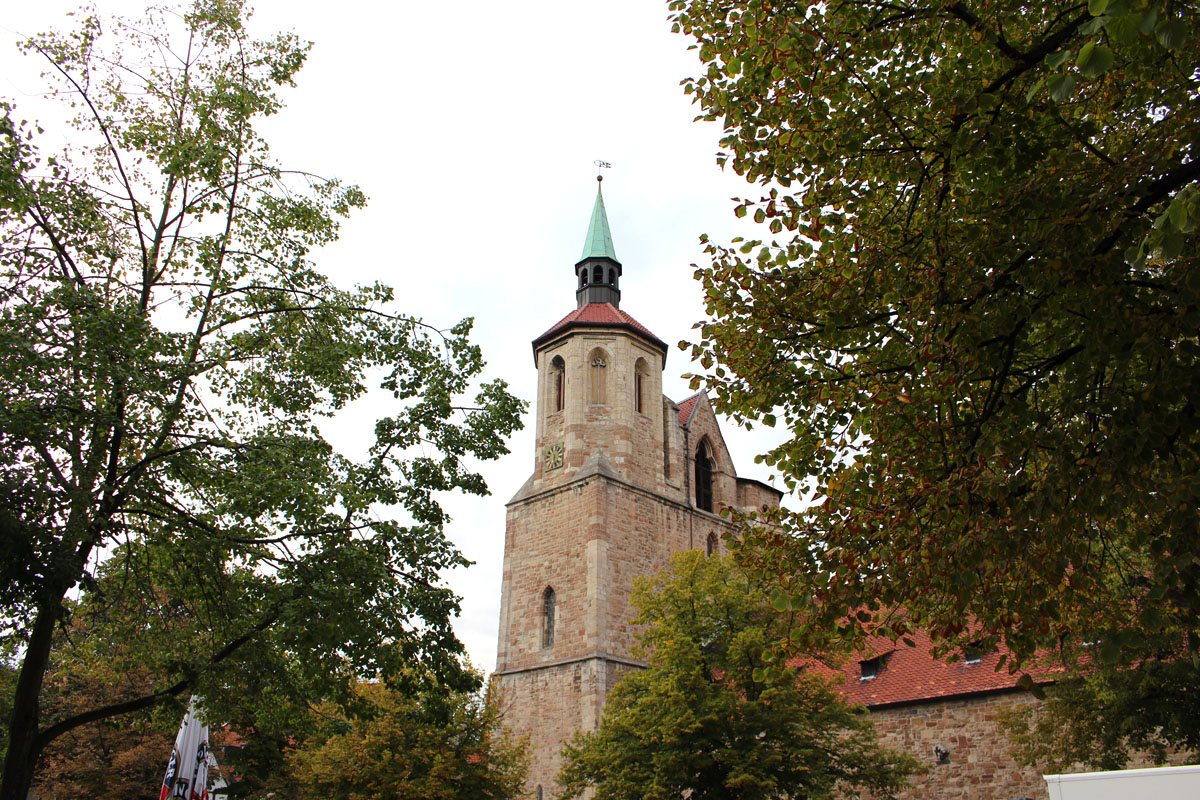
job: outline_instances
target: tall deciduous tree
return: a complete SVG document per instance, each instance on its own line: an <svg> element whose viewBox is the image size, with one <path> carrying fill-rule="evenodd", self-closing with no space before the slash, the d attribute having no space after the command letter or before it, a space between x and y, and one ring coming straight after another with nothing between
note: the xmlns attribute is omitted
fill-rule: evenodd
<svg viewBox="0 0 1200 800"><path fill-rule="evenodd" d="M668 573L641 582L633 597L642 631L638 642L649 658L649 668L628 674L610 694L599 729L578 732L563 750L567 761L558 779L565 797L578 797L591 785L598 800L674 800L682 795L701 800L768 800L772 798L829 798L848 790L869 790L877 797L893 797L918 766L909 756L888 752L878 744L869 718L848 705L821 677L785 666L775 666L771 657L778 640L787 637L799 621L797 613L774 611L762 584L749 578L728 558L708 557L696 550L677 554Z"/></svg>
<svg viewBox="0 0 1200 800"><path fill-rule="evenodd" d="M154 10L138 23L84 17L72 33L38 35L24 46L44 61L50 86L76 113L67 151L43 158L10 105L0 111L0 517L0 599L5 643L21 642L1 796L24 797L33 765L49 741L85 723L199 692L213 706L230 686L260 686L264 697L326 696L358 676L423 661L454 679L460 650L449 625L458 601L439 581L439 571L464 561L444 537L439 491L486 492L483 481L466 462L500 455L522 405L498 382L484 384L468 408L461 402L484 366L466 320L445 331L392 311L392 290L381 285L339 289L311 264L308 252L335 239L338 219L365 202L359 188L276 165L253 125L281 107L276 90L291 84L308 51L292 34L254 40L246 29L248 14L237 0L201 0L182 13ZM97 591L125 609L111 623L154 664L153 691L47 721L38 709L54 631L68 617L67 597L77 587ZM322 420L364 394L375 379L393 399L368 455L357 461L334 450L318 429ZM106 587L94 579L103 564Z"/></svg>
<svg viewBox="0 0 1200 800"><path fill-rule="evenodd" d="M763 187L763 197L736 205L778 239L707 245L712 261L698 270L709 310L692 350L704 362L717 407L741 420L787 425L789 440L764 456L793 485L814 487L820 504L749 533L742 555L788 584L780 603L806 610L816 628L899 633L920 625L945 647L1001 638L1020 661L1063 636L1100 640L1105 661L1133 663L1163 634L1200 649L1200 286L1195 225L1200 218L1197 97L1200 42L1195 4L1144 0L1092 0L1087 3L674 0L674 26L695 39L705 71L684 83L706 117L725 124L721 161Z"/></svg>

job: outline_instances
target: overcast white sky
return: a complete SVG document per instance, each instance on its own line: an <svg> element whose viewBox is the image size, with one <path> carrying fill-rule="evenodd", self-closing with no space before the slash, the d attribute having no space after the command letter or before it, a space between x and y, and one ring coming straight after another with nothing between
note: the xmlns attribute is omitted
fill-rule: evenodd
<svg viewBox="0 0 1200 800"><path fill-rule="evenodd" d="M575 307L573 265L579 256L596 190L594 159L608 160L603 187L617 255L623 264L622 307L669 344L686 337L703 312L691 265L703 257L697 240L705 232L722 242L737 234L730 196L756 191L714 164L720 131L716 125L693 122L696 112L678 83L699 68L683 37L671 33L663 0L544 0L372 3L259 1L251 29L261 35L288 28L316 44L295 88L283 94L287 109L261 126L280 163L360 184L371 204L343 225L340 242L316 254L317 263L340 283L383 281L397 288L399 308L445 328L470 315L489 364L487 377L503 377L531 406L526 429L512 438L509 457L483 468L493 495L486 498L445 498L452 515L449 536L475 565L447 576L464 609L456 627L475 665L491 671L495 662L506 503L534 468L532 409L536 385L530 341ZM70 25L65 15L78 2L9 3L0 24L0 96L16 101L23 116L37 117L38 65L15 51L19 35ZM770 474L752 458L779 437L775 431L748 433L726 423L724 432L740 474L769 482ZM329 427L336 445L358 453L379 413L366 404ZM683 352L671 350L663 388L676 401L691 394L681 375L691 369ZM110 0L97 4L101 12L139 13L145 3Z"/></svg>

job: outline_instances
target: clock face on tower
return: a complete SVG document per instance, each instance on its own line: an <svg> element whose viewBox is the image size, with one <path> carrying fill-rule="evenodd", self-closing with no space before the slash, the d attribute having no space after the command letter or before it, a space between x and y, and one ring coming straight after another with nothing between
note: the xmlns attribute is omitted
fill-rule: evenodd
<svg viewBox="0 0 1200 800"><path fill-rule="evenodd" d="M544 471L550 471L558 468L563 465L563 459L564 449L563 444L559 442L546 447L544 451Z"/></svg>

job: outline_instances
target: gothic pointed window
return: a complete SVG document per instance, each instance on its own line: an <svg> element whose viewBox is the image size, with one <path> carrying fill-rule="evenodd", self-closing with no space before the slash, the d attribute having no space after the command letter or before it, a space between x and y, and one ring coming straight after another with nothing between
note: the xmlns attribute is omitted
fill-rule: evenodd
<svg viewBox="0 0 1200 800"><path fill-rule="evenodd" d="M636 413L647 413L646 389L648 382L648 368L645 360L640 358L635 363L634 380L634 404Z"/></svg>
<svg viewBox="0 0 1200 800"><path fill-rule="evenodd" d="M552 412L558 412L564 408L565 400L565 363L560 356L555 356L551 363L549 387L551 394L549 406Z"/></svg>
<svg viewBox="0 0 1200 800"><path fill-rule="evenodd" d="M588 358L588 366L590 378L590 403L596 405L602 405L607 403L606 386L608 359L606 353L599 348L592 350Z"/></svg>
<svg viewBox="0 0 1200 800"><path fill-rule="evenodd" d="M556 596L554 591L551 587L547 587L543 595L542 647L545 648L551 647L554 643L556 614Z"/></svg>
<svg viewBox="0 0 1200 800"><path fill-rule="evenodd" d="M713 512L713 492L712 488L713 472L713 464L707 444L702 441L696 451L695 456L695 486L696 506L702 510Z"/></svg>
<svg viewBox="0 0 1200 800"><path fill-rule="evenodd" d="M710 556L717 554L719 545L718 542L718 538L715 532L710 532L707 537L706 542L706 554Z"/></svg>

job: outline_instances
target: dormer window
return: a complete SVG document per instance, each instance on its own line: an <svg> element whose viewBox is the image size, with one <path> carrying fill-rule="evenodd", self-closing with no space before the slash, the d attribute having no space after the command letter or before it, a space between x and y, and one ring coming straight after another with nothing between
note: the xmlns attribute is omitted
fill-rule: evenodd
<svg viewBox="0 0 1200 800"><path fill-rule="evenodd" d="M989 651L981 640L977 640L966 645L963 650L963 664L973 664L980 663L984 657Z"/></svg>
<svg viewBox="0 0 1200 800"><path fill-rule="evenodd" d="M864 660L859 662L860 668L860 681L872 680L880 675L884 668L889 654L881 654L870 659Z"/></svg>

